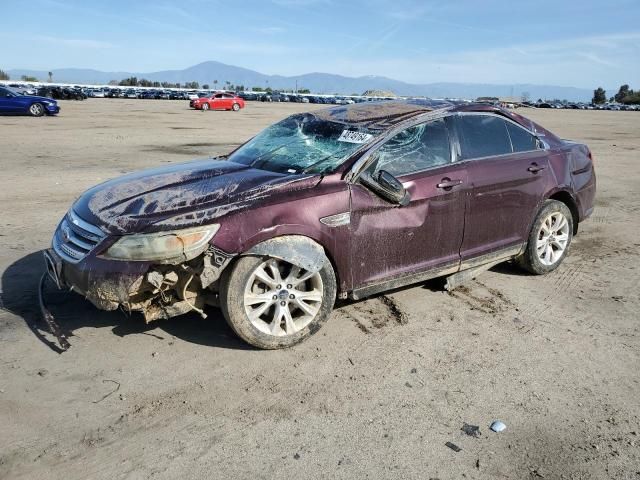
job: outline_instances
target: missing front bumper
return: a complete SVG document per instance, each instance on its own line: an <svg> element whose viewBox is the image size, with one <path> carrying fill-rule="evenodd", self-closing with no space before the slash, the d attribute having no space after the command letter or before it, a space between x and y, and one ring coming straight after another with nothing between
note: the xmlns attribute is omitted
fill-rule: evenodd
<svg viewBox="0 0 640 480"><path fill-rule="evenodd" d="M218 290L219 278L234 256L210 246L201 256L188 262L176 265L147 265L131 273L115 271L101 271L89 264L82 266L66 262L51 249L44 252L46 271L41 280L39 289L41 313L51 332L57 339L63 351L69 348L69 343L44 302L44 285L47 278L53 282L58 289L68 289L82 295L99 309L110 311L120 308L129 312L136 311L142 313L146 322L162 319L166 319L194 311L206 318L202 308L206 305L218 306Z"/></svg>

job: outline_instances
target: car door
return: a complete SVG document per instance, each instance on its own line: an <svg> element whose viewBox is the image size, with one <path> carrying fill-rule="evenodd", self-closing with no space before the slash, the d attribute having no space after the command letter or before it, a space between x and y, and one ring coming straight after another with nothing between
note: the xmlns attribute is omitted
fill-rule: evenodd
<svg viewBox="0 0 640 480"><path fill-rule="evenodd" d="M223 94L223 108L226 109L231 109L234 102L234 96L230 94Z"/></svg>
<svg viewBox="0 0 640 480"><path fill-rule="evenodd" d="M16 95L7 89L0 88L0 114L5 114L16 113L19 109L19 105L16 99Z"/></svg>
<svg viewBox="0 0 640 480"><path fill-rule="evenodd" d="M444 273L457 271L459 266L459 250L463 236L465 201L467 178L465 167L453 162L449 131L446 119L440 119L405 129L386 142L374 155L376 159L351 187L351 237L352 281L355 288L383 283L398 278L438 270ZM402 207L379 196L362 179L373 178L383 169L396 177L410 194L410 202Z"/></svg>
<svg viewBox="0 0 640 480"><path fill-rule="evenodd" d="M541 203L547 185L549 172L547 154L539 139L519 125L498 115L482 113L462 113L455 116L455 121L461 159L467 166L470 189L469 201L466 212L464 237L460 253L463 267L473 265L473 259L502 252L507 255L518 250L527 239L532 221Z"/></svg>
<svg viewBox="0 0 640 480"><path fill-rule="evenodd" d="M220 109L224 109L224 104L223 95L221 94L215 94L212 98L210 104L211 108L214 109L218 110Z"/></svg>

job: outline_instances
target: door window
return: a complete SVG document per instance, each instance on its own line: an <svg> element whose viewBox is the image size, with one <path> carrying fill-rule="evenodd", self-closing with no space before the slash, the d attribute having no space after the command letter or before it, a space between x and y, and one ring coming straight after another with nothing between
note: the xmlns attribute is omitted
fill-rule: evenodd
<svg viewBox="0 0 640 480"><path fill-rule="evenodd" d="M458 119L462 159L468 159L486 157L512 153L511 143L507 129L506 121L495 116L485 115L461 115Z"/></svg>
<svg viewBox="0 0 640 480"><path fill-rule="evenodd" d="M506 122L507 128L512 146L514 152L525 152L539 149L537 138L522 128L517 126L510 122Z"/></svg>
<svg viewBox="0 0 640 480"><path fill-rule="evenodd" d="M375 174L381 170L385 170L397 177L409 174L451 162L451 152L448 132L444 119L439 119L434 121L409 128L397 134L384 144L377 152L377 159L369 170Z"/></svg>

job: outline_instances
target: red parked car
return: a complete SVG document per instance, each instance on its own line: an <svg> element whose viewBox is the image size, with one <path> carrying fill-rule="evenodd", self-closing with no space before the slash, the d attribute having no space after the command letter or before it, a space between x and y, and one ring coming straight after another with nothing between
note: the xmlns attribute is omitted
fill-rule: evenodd
<svg viewBox="0 0 640 480"><path fill-rule="evenodd" d="M228 110L239 111L240 109L245 107L245 103L243 99L231 93L215 93L210 96L194 99L190 101L190 107L199 110Z"/></svg>
<svg viewBox="0 0 640 480"><path fill-rule="evenodd" d="M390 289L445 275L451 288L496 263L513 260L533 274L544 274L557 268L566 256L579 224L593 212L596 183L591 153L585 145L564 140L526 118L498 107L427 101L388 101L335 107L294 115L274 124L222 159L208 159L135 173L100 184L81 195L58 226L46 258L50 276L59 287L77 291L101 309L141 311L147 322L195 311L206 317L205 306L219 306L235 333L260 349L291 346L316 332L329 317L336 297L359 299Z"/></svg>

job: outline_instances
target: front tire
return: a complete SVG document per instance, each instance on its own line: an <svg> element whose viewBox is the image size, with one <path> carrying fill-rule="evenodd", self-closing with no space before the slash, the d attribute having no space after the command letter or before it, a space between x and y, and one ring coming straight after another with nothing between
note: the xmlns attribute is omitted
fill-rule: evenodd
<svg viewBox="0 0 640 480"><path fill-rule="evenodd" d="M209 110L209 105L208 103L204 103L201 108L202 111L206 111Z"/></svg>
<svg viewBox="0 0 640 480"><path fill-rule="evenodd" d="M234 103L232 106L232 110L236 112L240 110L240 105L238 103Z"/></svg>
<svg viewBox="0 0 640 480"><path fill-rule="evenodd" d="M573 234L573 217L568 207L562 202L555 200L546 200L537 215L528 239L527 247L523 255L517 259L519 265L531 273L539 275L548 273L556 269L562 262L568 253Z"/></svg>
<svg viewBox="0 0 640 480"><path fill-rule="evenodd" d="M246 256L241 258L227 271L222 280L220 293L221 309L228 323L238 336L253 346L263 349L275 349L293 346L318 331L330 316L335 300L337 286L334 271L329 261L325 259L323 268L318 272L312 273L283 260L269 257Z"/></svg>
<svg viewBox="0 0 640 480"><path fill-rule="evenodd" d="M45 110L42 104L38 103L33 103L29 108L29 112L30 116L39 117L45 114Z"/></svg>

